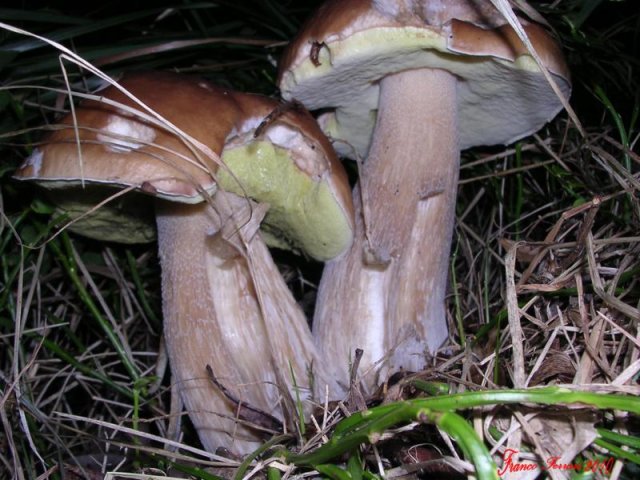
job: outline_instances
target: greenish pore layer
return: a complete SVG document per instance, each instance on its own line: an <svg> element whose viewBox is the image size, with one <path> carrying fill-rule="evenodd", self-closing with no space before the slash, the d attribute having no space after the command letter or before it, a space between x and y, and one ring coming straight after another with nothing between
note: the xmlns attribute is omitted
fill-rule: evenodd
<svg viewBox="0 0 640 480"><path fill-rule="evenodd" d="M309 110L324 109L328 111L318 118L323 128L333 139L336 150L340 155L354 158L355 153L365 158L376 122L380 80L389 74L414 69L429 68L449 71L458 79L457 88L459 146L461 150L478 145L507 144L536 131L561 110L562 105L549 85L541 76L538 66L529 55L522 55L513 61L489 56L470 56L459 54L449 49L446 35L428 28L412 27L380 27L347 34L334 41L327 40L327 48L321 48L316 62L310 54L283 76L280 87L283 98L301 100ZM567 99L572 87L567 79L554 75L555 80Z"/></svg>
<svg viewBox="0 0 640 480"><path fill-rule="evenodd" d="M224 150L222 158L228 169L220 169L217 174L219 185L226 190L241 195L246 195L259 202L268 203L270 207L263 224L266 242L273 246L301 251L318 260L325 260L335 257L349 246L352 236L350 223L327 182L323 177L316 181L298 168L292 160L287 151L266 141L257 141Z"/></svg>
<svg viewBox="0 0 640 480"><path fill-rule="evenodd" d="M286 149L277 147L266 141L257 141L224 150L223 159L228 168L219 170L217 177L219 185L226 190L271 205L261 227L266 241L270 246L303 252L311 257L322 261L330 259L342 253L350 244L352 237L350 222L335 198L327 180L321 177L316 181L300 170L290 157ZM69 227L71 231L96 240L133 244L150 242L155 239L154 198L134 191L113 199L90 213L88 209L117 194L121 186L89 184L89 188L76 187L53 188L50 182L47 186L51 200L57 205L59 213L63 213L73 221Z"/></svg>
<svg viewBox="0 0 640 480"><path fill-rule="evenodd" d="M84 189L80 187L57 188L48 190L48 196L57 207L57 214L65 214L71 222L68 227L71 231L84 236L101 241L110 241L129 244L147 243L154 241L156 236L153 203L153 198L137 192L130 192L123 196L116 198L88 214L88 208L93 208L101 202L117 194L119 190L113 187L91 184L89 188Z"/></svg>

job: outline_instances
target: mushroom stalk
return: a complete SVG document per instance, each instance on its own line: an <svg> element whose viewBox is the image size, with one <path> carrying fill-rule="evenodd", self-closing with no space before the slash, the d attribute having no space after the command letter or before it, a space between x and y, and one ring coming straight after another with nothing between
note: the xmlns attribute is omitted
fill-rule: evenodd
<svg viewBox="0 0 640 480"><path fill-rule="evenodd" d="M425 367L425 353L433 353L447 337L447 325L444 306L452 231L455 218L455 203L459 163L457 119L456 78L448 72L431 69L416 69L387 76L381 81L378 115L371 148L360 175L363 185L361 213L366 227L357 231L358 239L345 256L333 261L322 279L318 310L314 323L318 342L323 350L341 350L336 367L344 380L348 358L356 347L364 349L366 361L360 362L363 372L376 361L385 360L380 374L384 375L387 368L413 370ZM346 286L343 282L346 274L349 278L349 289L355 289L360 295L338 296ZM335 302L339 297L347 305L339 308L349 312L348 316L335 313ZM345 328L333 322L360 322L345 335ZM368 326L361 318L387 319ZM356 273L348 273L336 263L352 266ZM322 306L326 301L333 306L333 314ZM373 278L382 288L369 288ZM384 359L379 357L377 352L388 352ZM364 382L371 387L375 384L371 379ZM377 353L367 357L367 352Z"/></svg>
<svg viewBox="0 0 640 480"><path fill-rule="evenodd" d="M408 238L415 226L419 203L438 203L433 213L434 217L449 209L441 199L448 196L448 191L455 190L459 160L456 113L456 81L454 76L442 70L417 69L386 76L381 81L377 120L368 157L364 163L360 176L363 184L364 213L370 253L375 261L383 263L403 255ZM439 228L440 233L448 230L452 225L446 224ZM444 250L436 247L438 254Z"/></svg>
<svg viewBox="0 0 640 480"><path fill-rule="evenodd" d="M205 448L210 451L222 446L243 455L259 446L259 436L255 428L249 428L235 417L243 417L243 407L232 402L213 383L205 370L209 364L218 382L242 403L280 419L285 418L294 388L299 387L301 399L310 398L308 372L309 367L320 368L304 315L290 294L257 230L260 220L257 208L252 210L253 218L237 212L248 211L248 200L218 191L213 200L215 209L207 203L192 205L159 202L157 213L159 252L162 266L163 306L165 340L174 375L185 406ZM236 218L229 222L219 212L229 211L229 203ZM258 415L254 422L268 421L267 416ZM326 377L318 374L316 380L320 385Z"/></svg>
<svg viewBox="0 0 640 480"><path fill-rule="evenodd" d="M366 242L362 215L362 204L360 198L360 189L357 185L352 193L356 215L354 242L347 252L325 264L317 296L313 327L313 333L322 357L329 361L329 367L333 369L333 376L342 387L335 398L342 397L349 387L349 374L351 362L356 348L362 348L363 354L360 363L359 378L366 386L373 387L378 383L378 372L375 365L386 355L385 346L386 325L388 310L388 293L392 287L391 280L393 269L380 265L365 263L363 256Z"/></svg>

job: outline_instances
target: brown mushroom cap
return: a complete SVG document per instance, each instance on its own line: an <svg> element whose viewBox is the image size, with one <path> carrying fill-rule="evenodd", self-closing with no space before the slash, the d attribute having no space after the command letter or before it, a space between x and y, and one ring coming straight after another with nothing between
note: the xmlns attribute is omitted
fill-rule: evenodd
<svg viewBox="0 0 640 480"><path fill-rule="evenodd" d="M351 198L346 174L329 143L310 114L300 107L286 109L263 128L263 133L255 139L256 129L280 104L266 97L225 90L204 81L167 73L143 73L126 76L119 84L209 150L205 153L195 145L156 123L149 117L141 118L127 108L143 111L141 107L112 85L99 93L104 101L84 100L76 110L77 132L82 154L79 158L72 115L66 115L16 173L18 179L36 181L49 189L58 190L90 184L132 189L166 199L186 203L199 203L220 185L227 190L269 203L272 208L265 220L273 244L307 252L312 257L323 260L337 255L351 244L353 226ZM112 241L138 240L127 233L123 236L114 228ZM82 233L103 238L102 230L89 225ZM110 217L100 223L119 222L118 218Z"/></svg>
<svg viewBox="0 0 640 480"><path fill-rule="evenodd" d="M335 145L340 154L353 157L355 151L365 157L375 124L380 79L389 74L411 69L426 68L447 70L458 78L459 148L512 142L537 130L560 111L562 106L537 65L515 33L488 0L430 0L421 2L354 0L328 0L305 25L287 49L280 63L279 84L283 97L302 101L308 109L335 108L321 119L324 130L337 141ZM569 75L558 45L543 28L525 20L520 20L533 45L565 95L570 93Z"/></svg>
<svg viewBox="0 0 640 480"><path fill-rule="evenodd" d="M199 162L195 160L193 152L174 134L148 121L136 118L136 114L112 104L116 102L139 112L143 109L115 87L109 87L96 93L111 103L104 103L94 100L85 100L75 111L82 157L77 154L73 115L66 115L44 140L44 146L36 149L16 174L17 178L45 183L51 188L84 182L95 184L133 187L158 196L187 203L202 202L202 190L211 193L217 188L212 174L218 169L217 158L208 158L201 151ZM235 109L233 99L222 93L216 96L206 94L209 85L205 82L197 83L170 74L152 75L137 74L126 78L120 83L134 95L143 97L146 104L212 149L215 154L220 154L227 133L233 126ZM203 105L202 112L208 114L215 105L215 123L203 121L202 116L193 114L193 106Z"/></svg>

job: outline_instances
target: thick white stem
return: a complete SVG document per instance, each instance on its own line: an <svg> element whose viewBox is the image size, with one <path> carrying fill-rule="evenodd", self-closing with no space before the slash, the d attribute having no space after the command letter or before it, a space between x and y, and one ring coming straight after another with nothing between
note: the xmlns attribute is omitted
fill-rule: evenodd
<svg viewBox="0 0 640 480"><path fill-rule="evenodd" d="M363 257L366 242L365 238L359 187L357 185L353 193L356 216L354 242L350 249L342 255L326 263L319 287L314 315L313 332L322 356L326 358L334 377L342 385L337 397L341 397L347 391L349 384L350 363L357 348L364 349L358 373L364 385L373 386L378 384L378 370L374 365L385 356L385 326L388 309L388 293L392 286L390 282L392 270L383 266L367 264Z"/></svg>
<svg viewBox="0 0 640 480"><path fill-rule="evenodd" d="M418 206L421 201L437 197L451 187L451 172L458 169L458 139L456 119L456 80L451 74L440 70L418 69L387 76L381 82L377 122L368 156L361 172L366 230L370 251L373 257L383 263L400 256L415 224Z"/></svg>
<svg viewBox="0 0 640 480"><path fill-rule="evenodd" d="M411 164L406 172L410 177L415 170L425 172L426 176L420 175L421 197L417 202L411 202L404 209L410 211L406 218L413 218L399 256L394 266L394 288L390 293L390 310L388 334L388 348L393 349L388 368L393 372L402 368L415 371L424 368L426 354L433 353L448 338L445 305L450 254L454 223L459 167L456 79L449 73L439 70L417 70L412 81L413 89L420 83L422 88L418 95L430 106L417 116L423 126L413 143L420 160ZM397 143L395 147L387 146L389 152L395 152L403 147ZM401 217L403 210L396 210ZM409 108L406 102L402 108Z"/></svg>
<svg viewBox="0 0 640 480"><path fill-rule="evenodd" d="M240 454L248 453L257 447L260 439L255 430L245 427L235 419L238 408L215 387L207 375L206 366L210 366L217 380L242 402L281 419L290 416L286 413L287 397L294 395L294 384L300 387L302 400L311 397L308 369L312 366L321 368L304 315L291 295L260 236L252 225L256 219L247 220L248 216L234 214L248 206L248 202L232 195L218 193L214 198L215 210L207 204L195 205L159 204L157 221L162 272L164 327L166 345L175 379L178 383L185 406L205 448L210 451L222 446ZM235 218L231 221L224 213L231 205ZM320 384L327 376L320 374L316 380Z"/></svg>
<svg viewBox="0 0 640 480"><path fill-rule="evenodd" d="M444 305L452 231L455 217L455 202L459 164L457 123L456 78L445 71L424 69L404 72L387 77L382 81L377 123L370 151L361 174L363 209L365 226L351 250L338 260L331 262L322 278L318 308L314 320L314 333L323 352L331 352L335 368L341 372L356 347L366 351L361 370L378 369L378 376L401 369L419 369L425 365L426 355L439 347L448 334ZM372 278L383 287L370 289Z"/></svg>

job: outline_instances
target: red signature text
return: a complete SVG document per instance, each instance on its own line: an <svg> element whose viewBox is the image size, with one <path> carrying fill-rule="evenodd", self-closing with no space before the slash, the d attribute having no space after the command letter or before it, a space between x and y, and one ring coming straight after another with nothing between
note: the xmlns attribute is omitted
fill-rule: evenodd
<svg viewBox="0 0 640 480"><path fill-rule="evenodd" d="M547 458L545 464L517 462L517 456L520 451L513 449L506 449L503 455L503 462L502 467L498 469L498 474L502 476L506 473L533 471L539 469L544 471L553 470L572 471L581 473L598 472L607 475L611 474L615 460L613 457L602 459L594 459L576 463L563 463L558 455Z"/></svg>

